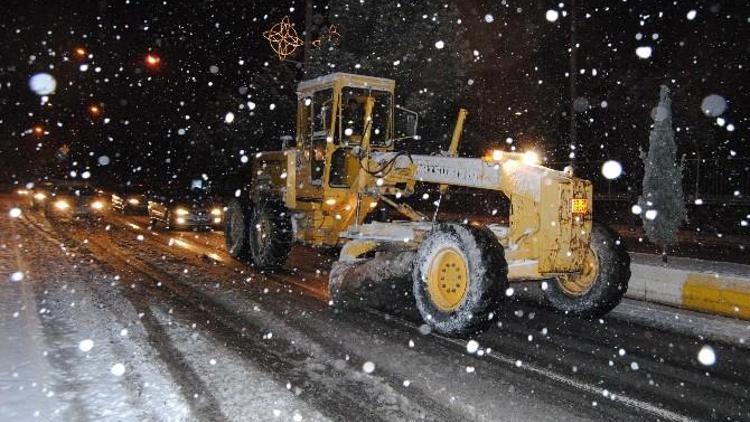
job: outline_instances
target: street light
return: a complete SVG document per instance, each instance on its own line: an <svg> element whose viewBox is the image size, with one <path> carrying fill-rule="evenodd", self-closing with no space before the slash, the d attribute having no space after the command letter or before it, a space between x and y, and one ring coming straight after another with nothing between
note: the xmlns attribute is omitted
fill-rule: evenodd
<svg viewBox="0 0 750 422"><path fill-rule="evenodd" d="M44 135L44 127L41 125L35 125L32 129L32 133L37 136L41 136Z"/></svg>
<svg viewBox="0 0 750 422"><path fill-rule="evenodd" d="M91 117L98 117L101 113L101 108L97 105L94 104L89 106L88 110Z"/></svg>
<svg viewBox="0 0 750 422"><path fill-rule="evenodd" d="M155 53L150 52L146 55L144 60L145 64L148 68L154 69L158 69L161 63L161 58Z"/></svg>
<svg viewBox="0 0 750 422"><path fill-rule="evenodd" d="M78 47L74 49L75 56L81 59L82 59L86 57L87 53L86 49L82 47Z"/></svg>

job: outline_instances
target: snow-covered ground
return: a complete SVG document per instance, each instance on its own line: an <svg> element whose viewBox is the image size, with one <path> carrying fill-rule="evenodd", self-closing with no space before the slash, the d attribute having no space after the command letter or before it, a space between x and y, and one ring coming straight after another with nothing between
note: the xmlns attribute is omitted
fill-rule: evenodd
<svg viewBox="0 0 750 422"><path fill-rule="evenodd" d="M641 420L645 419L682 420L708 417L750 419L746 374L749 368L750 346L739 340L748 329L747 323L628 301L600 322L565 318L529 302L510 300L493 330L470 339L449 339L431 334L414 314L390 315L374 311L335 313L329 309L325 289L331 257L298 247L285 271L274 275L259 274L226 256L219 233L149 232L139 217L109 216L104 222L55 223L25 209L19 218L10 218L7 198L0 205L0 420ZM707 366L698 359L708 345L716 361Z"/></svg>

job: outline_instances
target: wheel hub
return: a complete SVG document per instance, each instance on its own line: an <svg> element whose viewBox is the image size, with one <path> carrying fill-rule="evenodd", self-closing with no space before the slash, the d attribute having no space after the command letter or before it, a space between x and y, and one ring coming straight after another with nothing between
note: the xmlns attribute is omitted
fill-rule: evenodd
<svg viewBox="0 0 750 422"><path fill-rule="evenodd" d="M577 274L563 275L557 278L559 284L563 291L570 296L582 296L589 292L594 285L597 279L599 271L599 265L598 258L591 249L589 249L583 263L581 272Z"/></svg>
<svg viewBox="0 0 750 422"><path fill-rule="evenodd" d="M427 275L428 292L433 303L438 309L448 312L456 310L464 298L468 289L468 270L465 258L458 250L451 248L447 248L438 252L431 261Z"/></svg>

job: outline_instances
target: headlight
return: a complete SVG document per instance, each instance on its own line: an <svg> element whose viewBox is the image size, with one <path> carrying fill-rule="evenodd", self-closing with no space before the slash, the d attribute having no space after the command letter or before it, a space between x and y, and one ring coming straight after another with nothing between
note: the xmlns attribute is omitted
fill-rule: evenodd
<svg viewBox="0 0 750 422"><path fill-rule="evenodd" d="M174 211L177 216L185 216L189 214L188 210L187 210L183 208L176 208L175 211Z"/></svg>
<svg viewBox="0 0 750 422"><path fill-rule="evenodd" d="M128 198L128 203L132 205L139 205L141 201L136 198L130 198L129 200Z"/></svg>
<svg viewBox="0 0 750 422"><path fill-rule="evenodd" d="M534 151L527 151L523 156L523 162L528 165L535 165L540 163L539 157L537 153Z"/></svg>
<svg viewBox="0 0 750 422"><path fill-rule="evenodd" d="M213 208L211 211L211 215L216 216L220 216L222 214L222 210L219 208Z"/></svg>
<svg viewBox="0 0 750 422"><path fill-rule="evenodd" d="M46 199L46 195L42 193L37 193L34 195L34 199L41 201L45 199Z"/></svg>
<svg viewBox="0 0 750 422"><path fill-rule="evenodd" d="M91 203L91 207L96 210L101 210L105 207L104 206L103 202L99 201L95 201Z"/></svg>
<svg viewBox="0 0 750 422"><path fill-rule="evenodd" d="M503 151L501 150L496 150L493 150L491 154L493 160L496 161L501 161L503 158Z"/></svg>
<svg viewBox="0 0 750 422"><path fill-rule="evenodd" d="M176 218L176 223L179 224L185 224L185 219L181 217L177 217L179 218Z"/></svg>
<svg viewBox="0 0 750 422"><path fill-rule="evenodd" d="M55 202L54 206L59 210L66 210L70 208L70 207L69 203L64 200L59 200Z"/></svg>

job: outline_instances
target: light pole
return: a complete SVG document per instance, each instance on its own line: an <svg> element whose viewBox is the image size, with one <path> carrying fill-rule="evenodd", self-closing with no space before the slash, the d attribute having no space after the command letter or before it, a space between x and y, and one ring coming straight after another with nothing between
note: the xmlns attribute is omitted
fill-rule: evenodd
<svg viewBox="0 0 750 422"><path fill-rule="evenodd" d="M577 58L576 35L576 11L575 0L571 0L570 39L570 86L570 120L569 143L569 148L573 154L575 150L571 149L578 146L576 144L577 138L576 113L575 107L576 95ZM575 155L569 155L571 168L574 168Z"/></svg>
<svg viewBox="0 0 750 422"><path fill-rule="evenodd" d="M304 49L304 58L303 71L306 78L309 76L310 56L312 41L312 36L311 32L312 28L312 21L313 7L312 0L306 0L305 7L305 26Z"/></svg>

